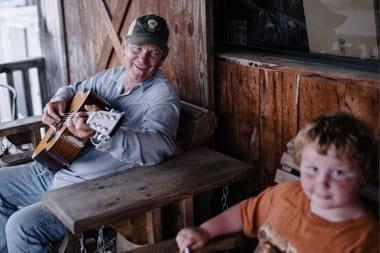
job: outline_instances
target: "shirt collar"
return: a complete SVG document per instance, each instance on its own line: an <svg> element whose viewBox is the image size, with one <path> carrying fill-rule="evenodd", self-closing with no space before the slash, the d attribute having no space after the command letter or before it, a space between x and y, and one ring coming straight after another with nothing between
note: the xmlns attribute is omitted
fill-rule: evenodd
<svg viewBox="0 0 380 253"><path fill-rule="evenodd" d="M119 82L118 93L122 95L128 95L132 93L132 92L136 90L140 87L142 88L142 92L144 92L154 84L154 80L158 77L160 77L163 75L161 71L162 70L157 70L155 74L150 77L150 78L143 81L137 84L135 88L133 88L130 92L126 93L121 93L123 88L124 78L124 74L123 74L119 80ZM123 72L124 73L125 69L124 67Z"/></svg>
<svg viewBox="0 0 380 253"><path fill-rule="evenodd" d="M141 86L142 86L143 92L149 88L154 84L154 80L158 77L162 76L162 72L159 70L157 70L155 74L150 77L149 79L145 80L138 85Z"/></svg>

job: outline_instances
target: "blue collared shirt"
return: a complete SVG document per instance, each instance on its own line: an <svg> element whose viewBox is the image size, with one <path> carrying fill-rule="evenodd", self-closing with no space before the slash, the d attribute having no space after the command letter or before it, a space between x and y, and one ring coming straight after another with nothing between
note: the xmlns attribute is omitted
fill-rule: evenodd
<svg viewBox="0 0 380 253"><path fill-rule="evenodd" d="M84 88L93 92L108 101L113 109L125 112L119 126L106 145L99 145L95 147L90 144L83 148L78 156L67 169L63 169L56 173L53 184L53 188L57 188L74 183L137 166L148 166L155 165L175 152L175 138L179 120L180 110L179 98L174 88L159 70L151 78L142 82L134 89L128 93L122 94L125 71L124 66L104 71L85 81L60 88L54 96L54 100L63 99L70 101L77 91Z"/></svg>

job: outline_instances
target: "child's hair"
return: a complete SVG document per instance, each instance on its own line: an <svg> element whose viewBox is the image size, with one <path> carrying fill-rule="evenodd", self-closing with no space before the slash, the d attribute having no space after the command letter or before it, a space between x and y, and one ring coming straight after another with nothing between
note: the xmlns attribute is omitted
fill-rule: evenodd
<svg viewBox="0 0 380 253"><path fill-rule="evenodd" d="M356 118L351 114L344 112L336 112L320 116L304 127L297 135L295 139L295 145L294 160L299 166L301 157L301 153L303 146L309 143L315 143L317 147L317 152L321 154L326 155L329 148L333 147L336 151L338 157L342 155L357 161L362 173L364 180L366 181L376 173L378 164L378 147L377 142L371 130L365 122Z"/></svg>

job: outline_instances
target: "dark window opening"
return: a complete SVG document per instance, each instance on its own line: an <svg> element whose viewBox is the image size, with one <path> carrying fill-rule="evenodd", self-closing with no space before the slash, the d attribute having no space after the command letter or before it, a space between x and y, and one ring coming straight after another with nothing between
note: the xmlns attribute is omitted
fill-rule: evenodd
<svg viewBox="0 0 380 253"><path fill-rule="evenodd" d="M346 1L308 0L225 0L214 2L215 26L215 36L217 51L221 52L233 48L240 48L310 60L352 67L374 72L379 72L379 0Z"/></svg>

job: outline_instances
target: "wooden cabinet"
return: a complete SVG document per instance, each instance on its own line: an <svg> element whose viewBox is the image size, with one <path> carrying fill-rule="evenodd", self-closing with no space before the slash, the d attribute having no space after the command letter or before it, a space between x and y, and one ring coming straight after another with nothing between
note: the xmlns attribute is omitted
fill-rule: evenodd
<svg viewBox="0 0 380 253"><path fill-rule="evenodd" d="M279 166L281 155L285 150L286 144L307 122L324 113L341 110L351 112L355 115L367 121L375 131L376 136L380 138L380 83L375 74L354 72L329 66L315 66L302 62L289 62L281 63L281 59L250 56L245 58L222 55L216 58L215 94L216 100L216 110L219 121L216 142L218 148L227 153L256 165L260 168L260 188L273 184L274 172Z"/></svg>

